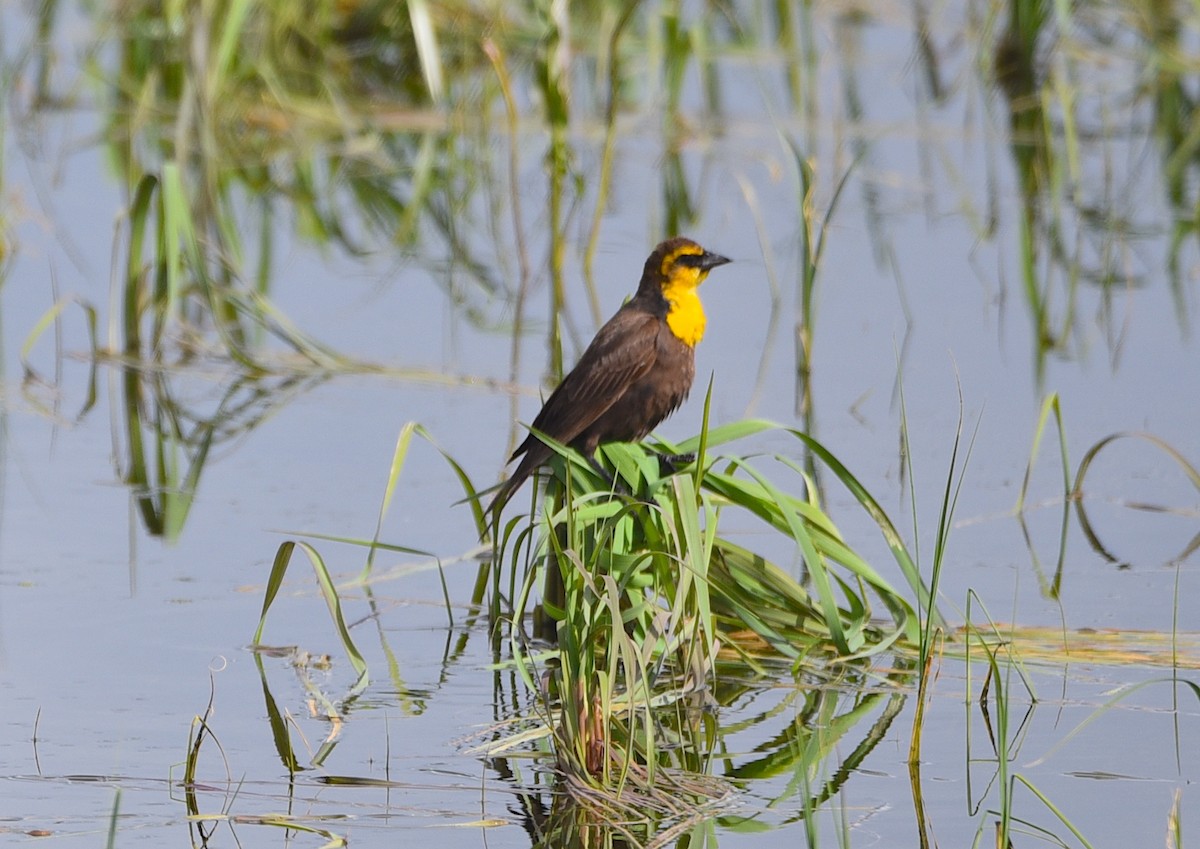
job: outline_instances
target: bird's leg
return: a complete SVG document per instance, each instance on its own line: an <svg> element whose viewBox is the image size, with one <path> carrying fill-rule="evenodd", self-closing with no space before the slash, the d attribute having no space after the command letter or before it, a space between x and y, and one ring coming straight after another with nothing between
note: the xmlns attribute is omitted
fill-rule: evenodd
<svg viewBox="0 0 1200 849"><path fill-rule="evenodd" d="M599 462L594 452L588 456L588 461L591 466L603 480L607 482L612 490L617 493L628 495L632 494L629 488L622 480L617 479L615 475L611 473Z"/></svg>
<svg viewBox="0 0 1200 849"><path fill-rule="evenodd" d="M664 477L675 474L683 467L695 461L696 457L695 453L685 453L681 454L659 454L658 457L660 474Z"/></svg>
<svg viewBox="0 0 1200 849"><path fill-rule="evenodd" d="M597 473L604 480L608 482L610 486L615 486L615 480L612 474L602 466L594 454L590 454L587 459L589 464Z"/></svg>

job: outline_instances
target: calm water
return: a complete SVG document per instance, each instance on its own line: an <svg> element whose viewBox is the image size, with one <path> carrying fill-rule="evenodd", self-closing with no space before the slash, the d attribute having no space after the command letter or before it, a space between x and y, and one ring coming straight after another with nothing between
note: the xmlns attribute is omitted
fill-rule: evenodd
<svg viewBox="0 0 1200 849"><path fill-rule="evenodd" d="M100 80L76 108L41 113L36 124L6 114L1 216L12 250L0 299L5 385L0 451L0 827L5 844L45 830L65 846L102 846L119 788L119 846L182 844L192 839L179 781L192 721L212 701L211 740L201 758L200 811L222 815L209 845L322 845L320 835L274 828L257 818L280 813L367 847L417 838L435 846L528 846L529 786L547 780L528 764L514 777L469 751L472 738L529 698L517 682L494 679L484 634L447 628L437 573L416 558L382 555L371 605L355 590L348 606L373 675L322 766L300 773L291 791L272 741L251 643L269 565L280 542L301 532L370 537L401 424L419 420L481 486L496 480L509 445L507 303L474 292L431 235L429 252L379 248L364 257L311 245L281 216L270 294L289 319L334 349L392 370L286 387L278 380L216 440L178 542L149 535L123 475L119 376L101 366L96 404L85 412L89 366L82 312L65 311L60 356L47 333L30 356L45 383L22 383L21 344L57 295L76 295L96 306L107 339L114 225L126 202L98 136ZM818 14L820 123L813 155L822 210L851 157L847 138L867 141L829 230L818 285L812 384L814 430L908 530L911 512L901 471L897 380L903 378L922 555L930 553L960 409L973 442L942 585L947 616L960 623L971 592L996 621L1072 629L1135 629L1198 632L1196 555L1175 562L1199 530L1196 491L1174 462L1146 442L1120 441L1098 455L1086 486L1092 524L1122 569L1092 548L1071 514L1058 603L1041 592L1038 568L1053 573L1059 546L1062 487L1055 432L1048 432L1031 482L1028 542L1013 514L1044 395L1060 394L1072 472L1091 445L1117 431L1146 431L1200 462L1195 242L1182 242L1177 290L1168 275L1173 216L1164 199L1156 152L1143 107L1109 120L1131 135L1089 140L1080 171L1082 206L1107 201L1112 224L1064 234L1078 264L1046 268L1056 323L1072 309L1067 342L1039 365L1034 324L1022 287L1018 197L1001 96L979 84L948 20L935 32L952 92L938 105L921 96L906 13L838 28L829 14ZM686 232L736 261L704 285L710 330L698 352L697 374L715 377L713 412L718 423L753 414L796 426L793 337L798 254L796 179L780 131L804 137L786 111L777 55L717 63L727 98L723 133L687 144L681 157L699 215ZM1200 701L1181 687L1174 700L1169 665L1088 662L1031 664L1036 706L1013 680L1014 766L1099 846L1158 845L1178 787L1186 817L1196 781ZM926 722L922 784L926 816L940 845L965 846L997 817L991 751L977 703L983 668L945 659ZM791 771L753 770L764 748L798 718L805 694L786 679L748 693L720 714L724 723L747 722L714 773L752 772L707 838L720 846L802 845L802 802ZM639 112L623 128L595 271L605 315L633 288L645 254L663 234L662 147L653 119ZM332 727L312 711L311 691L340 699L355 679L300 559L268 623L266 642L334 658L330 667L297 668L288 658L263 658L269 691L316 751ZM474 532L452 473L433 448L415 442L382 538L443 556L453 600L465 604L475 575ZM912 697L816 819L830 845L844 818L854 846L915 845L916 826L906 761ZM545 138L531 124L522 140L520 191L536 276L522 361L519 417L532 418L545 365ZM196 419L212 416L237 373L222 360L168 375L169 394ZM491 230L482 199L463 235L504 284L515 287L510 222ZM830 509L848 539L899 584L879 534L843 492L830 490ZM582 296L580 261L594 195L568 226L569 314L583 342L594 329ZM30 33L23 5L0 1L6 61L11 68ZM62 80L73 79L88 29L69 15L58 33ZM1069 302L1064 269L1101 265L1122 275L1107 290L1084 279ZM1031 792L1018 790L1015 815L1069 837ZM358 549L317 542L334 571L351 577L362 565ZM584 175L599 161L596 128L581 124L572 136ZM1128 83L1113 69L1087 92L1115 110ZM660 430L670 438L694 433L702 413L696 398ZM885 698L836 747L845 758L885 709ZM1151 683L1069 736L1127 684ZM390 781L390 786L338 786L339 776ZM767 833L733 825L737 815L779 827ZM1182 648L1180 678L1200 660L1190 643ZM852 86L864 117L851 121L846 90ZM450 377L447 383L404 376L414 368ZM495 169L505 168L507 141L497 132ZM27 104L26 75L6 95ZM1167 514L1129 509L1142 502L1174 508ZM833 51L849 31L860 52ZM773 307L769 275L782 287ZM700 102L694 79L684 97Z"/></svg>

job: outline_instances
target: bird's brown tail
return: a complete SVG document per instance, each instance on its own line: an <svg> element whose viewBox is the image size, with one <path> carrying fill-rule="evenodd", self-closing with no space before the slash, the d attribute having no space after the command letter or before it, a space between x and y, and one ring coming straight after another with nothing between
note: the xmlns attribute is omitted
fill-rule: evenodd
<svg viewBox="0 0 1200 849"><path fill-rule="evenodd" d="M550 451L544 444L538 443L527 449L518 465L511 476L501 484L498 490L484 512L490 523L498 521L500 514L512 496L537 468L549 459Z"/></svg>

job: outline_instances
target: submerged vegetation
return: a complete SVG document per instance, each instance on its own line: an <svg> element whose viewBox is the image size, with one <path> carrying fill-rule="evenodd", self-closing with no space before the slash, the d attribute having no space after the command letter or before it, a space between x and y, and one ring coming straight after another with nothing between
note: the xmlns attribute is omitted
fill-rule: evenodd
<svg viewBox="0 0 1200 849"><path fill-rule="evenodd" d="M1008 847L1021 829L1062 845L1091 845L1082 826L1015 764L1024 740L1016 706L1037 704L1034 661L1073 659L1171 668L1173 692L1200 693L1178 670L1196 667L1197 647L1182 634L1113 635L1002 624L973 590L958 628L940 591L974 439L953 438L929 556L917 554L926 527L901 379L898 475L913 522L898 528L842 448L839 457L817 437L820 377L830 369L815 341L826 251L839 236L830 226L857 190L872 258L895 282L907 331L914 323L882 193L890 178L874 128L895 116L873 114L855 58L880 22L873 10L796 4L396 2L257 3L246 0L41 4L15 50L7 44L0 84L20 133L68 109L96 109L98 137L121 189L107 308L59 291L21 349L25 396L36 410L59 420L63 326L83 315L88 377L77 420L101 404L106 373L115 468L148 535L179 541L214 449L232 444L300 393L337 375L385 368L322 342L320 328L299 328L279 306L281 242L353 257L395 254L424 269L473 329L512 331L507 374L466 375L463 385L518 385L531 374L520 355L536 335L540 373L556 384L604 313L595 266L623 180L637 186L647 244L682 230L751 219L771 297L771 325L738 331L761 347L764 376L790 273L796 429L751 418L709 427L683 443L602 447L605 473L564 445L525 509L490 527L480 508L480 474L438 446L483 542L452 558L385 541L382 530L414 437L433 438L415 424L401 430L373 538L319 530L279 546L267 577L253 648L271 742L288 779L329 764L355 711L372 708L372 678L385 678L405 718L420 714L434 695L410 696L377 594L377 553L403 553L438 575L449 623L442 672L468 663L468 643L487 643L496 720L459 743L510 786L534 845L716 845L717 833L798 824L813 847L830 815L843 846L852 842L842 790L909 707L914 721L895 762L906 762L920 846L938 844L924 810L922 768L933 688L949 661L959 662L988 741L968 754L969 804L979 820L974 840ZM1160 4L971 3L941 28L915 0L916 45L906 91L914 89L922 201L931 220L946 213L931 186L948 185L977 242L995 247L1002 260L982 275L1003 297L1015 273L1036 389L1044 391L1050 357L1084 357L1095 324L1115 365L1127 343L1118 297L1165 277L1182 332L1193 323L1200 147L1193 99L1195 10ZM1042 594L1060 610L1070 522L1105 563L1127 566L1093 516L1095 469L1117 443L1150 444L1200 493L1194 457L1153 434L1104 436L1073 461L1060 397L1050 391L1035 428L1016 514ZM353 680L327 677L331 659L264 642L296 553L310 563ZM1059 435L1061 525L1052 569L1044 568L1027 525L1031 482L1049 423ZM220 815L205 813L201 757L220 745L211 703L194 721L183 773L184 810L203 843L238 793L227 788ZM314 747L272 685L269 659L285 657L323 734ZM345 582L324 558L336 542L367 550L361 573ZM0 280L21 247L9 205L0 208ZM338 842L345 837L288 813L257 822ZM936 125L947 120L979 147L956 165ZM88 34L67 63L58 56L59 29L77 15ZM478 564L464 617L450 563ZM392 787L391 779L321 773L327 787ZM1127 201L1148 183L1160 184L1164 217ZM383 675L360 634L377 628ZM1177 570L1200 546L1196 533L1170 562ZM658 454L695 454L688 466L666 469ZM1176 795L1167 827L1178 845L1182 805ZM52 327L55 370L38 367ZM762 809L746 816L735 800L757 793ZM404 362L401 378L445 378ZM752 89L766 106L748 117L742 100ZM786 198L764 215L763 187ZM895 354L904 372L908 337Z"/></svg>

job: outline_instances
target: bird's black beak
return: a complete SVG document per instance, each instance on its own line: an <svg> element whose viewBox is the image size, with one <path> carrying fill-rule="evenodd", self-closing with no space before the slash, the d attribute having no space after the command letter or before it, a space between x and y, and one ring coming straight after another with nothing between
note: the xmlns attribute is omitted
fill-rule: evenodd
<svg viewBox="0 0 1200 849"><path fill-rule="evenodd" d="M708 271L714 268L731 262L732 260L713 252L705 251L701 257L699 268L705 271Z"/></svg>

